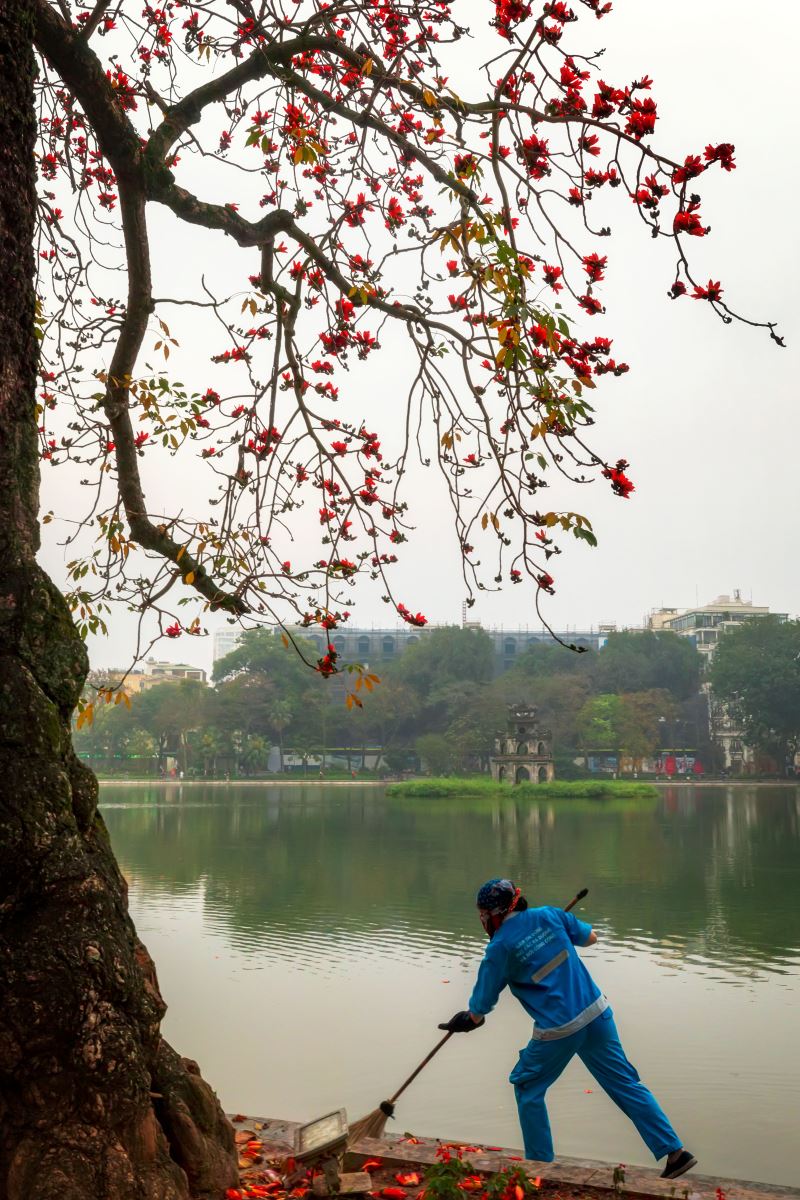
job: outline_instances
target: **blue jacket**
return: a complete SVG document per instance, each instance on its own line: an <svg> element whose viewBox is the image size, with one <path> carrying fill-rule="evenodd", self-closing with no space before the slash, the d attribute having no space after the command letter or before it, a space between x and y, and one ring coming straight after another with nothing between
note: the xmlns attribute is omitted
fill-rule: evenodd
<svg viewBox="0 0 800 1200"><path fill-rule="evenodd" d="M568 1036L586 1025L607 1007L608 1003L577 954L575 947L586 945L592 931L590 925L560 909L548 906L528 909L506 918L487 946L469 1004L470 1011L477 1015L485 1015L492 1011L502 990L507 986L535 1021L533 1037L542 1041Z"/></svg>

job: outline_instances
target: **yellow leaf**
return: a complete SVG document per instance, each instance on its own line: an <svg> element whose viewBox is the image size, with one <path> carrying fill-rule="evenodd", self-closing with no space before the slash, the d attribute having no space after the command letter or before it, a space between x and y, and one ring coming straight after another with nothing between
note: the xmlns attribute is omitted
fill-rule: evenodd
<svg viewBox="0 0 800 1200"><path fill-rule="evenodd" d="M364 62L361 69L362 74L368 77L371 75L373 68L374 64L372 58L367 58Z"/></svg>
<svg viewBox="0 0 800 1200"><path fill-rule="evenodd" d="M184 578L184 584L190 585L194 583L195 577L195 572L191 571Z"/></svg>
<svg viewBox="0 0 800 1200"><path fill-rule="evenodd" d="M176 557L176 562L180 562L181 558L186 552L186 547L182 546L178 551Z"/></svg>
<svg viewBox="0 0 800 1200"><path fill-rule="evenodd" d="M84 724L90 725L93 723L94 713L94 707L92 703L86 705L77 718L76 725L77 729L81 729Z"/></svg>
<svg viewBox="0 0 800 1200"><path fill-rule="evenodd" d="M289 649L289 640L286 634L282 632L281 639L283 644L285 648Z"/></svg>
<svg viewBox="0 0 800 1200"><path fill-rule="evenodd" d="M488 526L489 517L487 513L484 513L481 520L481 526L484 531Z"/></svg>
<svg viewBox="0 0 800 1200"><path fill-rule="evenodd" d="M434 108L437 104L437 100L435 94L430 89L424 88L422 92L423 101L429 106Z"/></svg>

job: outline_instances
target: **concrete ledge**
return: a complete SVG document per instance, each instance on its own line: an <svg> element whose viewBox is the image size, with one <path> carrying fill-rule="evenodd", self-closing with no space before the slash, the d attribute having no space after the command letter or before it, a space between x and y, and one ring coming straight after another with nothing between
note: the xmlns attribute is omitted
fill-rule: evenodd
<svg viewBox="0 0 800 1200"><path fill-rule="evenodd" d="M661 1180L659 1169L631 1166L624 1167L624 1179L615 1184L615 1163L561 1157L555 1163L540 1163L524 1159L518 1150L503 1148L490 1148L442 1139L385 1136L381 1138L362 1138L345 1153L344 1166L345 1171L357 1171L369 1158L379 1158L386 1168L422 1168L435 1162L438 1146L462 1147L462 1156L478 1174L492 1174L518 1165L529 1175L539 1179L543 1190L562 1188L573 1192L578 1190L587 1195L629 1197L633 1200L718 1200L718 1191L724 1193L725 1200L800 1200L800 1188L707 1175L691 1172L673 1181ZM278 1158L291 1154L299 1122L249 1117L234 1122L237 1126L257 1130L256 1135L262 1143L265 1156Z"/></svg>

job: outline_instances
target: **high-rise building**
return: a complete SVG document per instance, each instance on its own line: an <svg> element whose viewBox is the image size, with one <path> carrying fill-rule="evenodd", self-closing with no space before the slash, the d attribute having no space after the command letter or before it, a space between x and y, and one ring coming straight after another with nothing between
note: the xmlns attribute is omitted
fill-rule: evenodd
<svg viewBox="0 0 800 1200"><path fill-rule="evenodd" d="M237 646L241 636L241 630L234 628L226 628L215 631L213 638L213 664L233 651Z"/></svg>

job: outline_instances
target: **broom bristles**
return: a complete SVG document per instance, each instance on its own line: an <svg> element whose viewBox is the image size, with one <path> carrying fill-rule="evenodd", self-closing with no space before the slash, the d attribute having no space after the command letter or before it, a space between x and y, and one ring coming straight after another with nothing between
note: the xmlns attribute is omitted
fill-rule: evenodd
<svg viewBox="0 0 800 1200"><path fill-rule="evenodd" d="M351 1144L364 1138L380 1138L384 1133L387 1120L392 1114L393 1108L390 1102L384 1101L382 1105L350 1126L348 1136L348 1143Z"/></svg>

